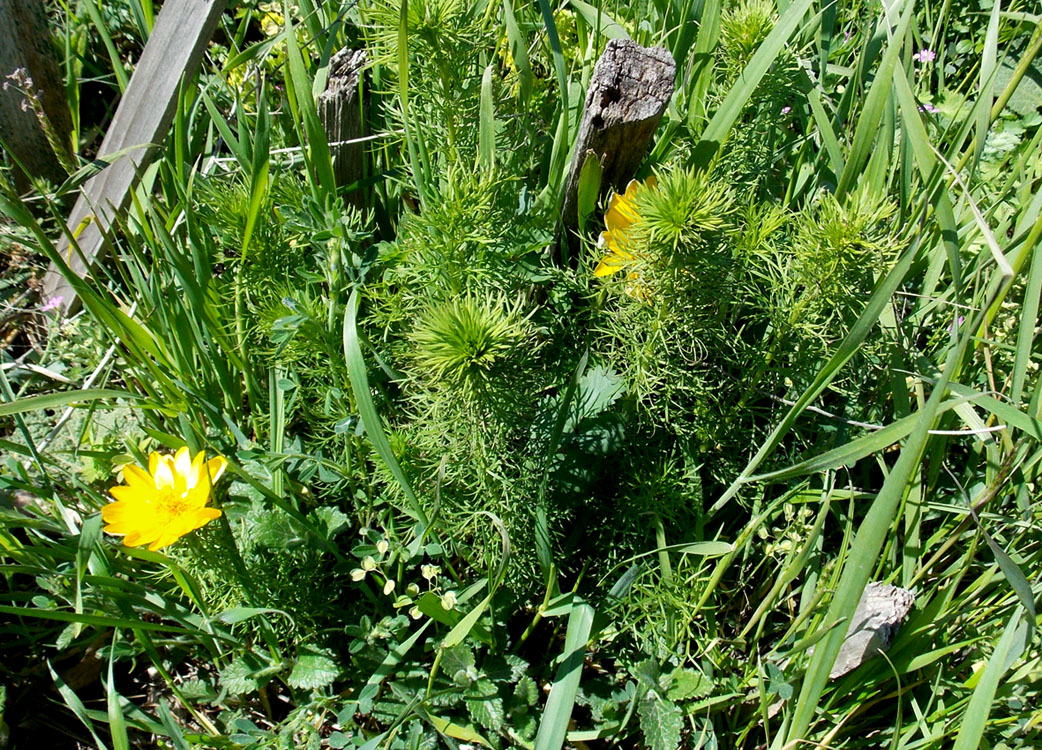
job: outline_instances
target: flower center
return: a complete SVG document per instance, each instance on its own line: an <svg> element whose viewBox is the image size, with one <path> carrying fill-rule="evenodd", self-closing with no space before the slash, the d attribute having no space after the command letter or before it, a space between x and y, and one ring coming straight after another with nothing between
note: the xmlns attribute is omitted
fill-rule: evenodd
<svg viewBox="0 0 1042 750"><path fill-rule="evenodd" d="M170 519L179 517L187 511L188 506L183 495L170 490L163 494L159 501L160 510Z"/></svg>

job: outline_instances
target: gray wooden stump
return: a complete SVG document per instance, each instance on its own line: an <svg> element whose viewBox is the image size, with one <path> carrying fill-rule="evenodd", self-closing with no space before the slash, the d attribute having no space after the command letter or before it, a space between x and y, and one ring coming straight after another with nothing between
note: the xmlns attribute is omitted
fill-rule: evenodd
<svg viewBox="0 0 1042 750"><path fill-rule="evenodd" d="M361 180L365 172L365 143L356 141L366 136L366 104L360 83L367 57L365 50L344 48L330 58L328 83L325 90L317 99L318 114L330 146L333 163L336 186L341 188ZM364 194L360 189L345 195L345 202L361 208L364 204Z"/></svg>
<svg viewBox="0 0 1042 750"><path fill-rule="evenodd" d="M37 114L9 76L21 68L31 81L28 85L35 94L59 147L67 153L70 148L71 118L64 92L64 85L55 57L42 0L0 0L0 84L6 83L7 87L0 87L0 137L12 155L32 174L60 184L67 176L48 140ZM17 189L24 192L30 185L28 178L17 167L13 175Z"/></svg>
<svg viewBox="0 0 1042 750"><path fill-rule="evenodd" d="M676 64L669 52L661 47L646 48L630 40L613 39L609 41L592 74L569 173L565 185L562 208L562 226L565 231L577 227L577 192L580 173L588 153L592 151L600 159L602 168L601 197L611 188L621 190L633 177L651 145L653 136L673 92Z"/></svg>
<svg viewBox="0 0 1042 750"><path fill-rule="evenodd" d="M164 141L174 116L181 81L193 78L225 5L225 0L167 0L158 16L152 32L99 150L98 159L134 147L132 151L113 162L85 184L67 222L69 233L76 235L79 252L70 249L68 238L63 236L57 248L76 274L84 278L92 265L102 259L107 249L104 235L115 218L128 208L138 175L154 158L156 146ZM43 292L46 298L60 297L59 309L66 315L79 304L71 285L53 264L44 277Z"/></svg>

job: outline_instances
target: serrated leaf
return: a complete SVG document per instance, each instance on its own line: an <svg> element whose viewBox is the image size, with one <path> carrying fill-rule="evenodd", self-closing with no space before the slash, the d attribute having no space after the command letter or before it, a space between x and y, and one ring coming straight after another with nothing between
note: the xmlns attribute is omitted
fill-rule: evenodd
<svg viewBox="0 0 1042 750"><path fill-rule="evenodd" d="M217 692L209 682L198 678L192 678L184 681L180 686L179 690L181 697L190 702L196 702L211 701L217 697Z"/></svg>
<svg viewBox="0 0 1042 750"><path fill-rule="evenodd" d="M476 680L478 675L474 654L471 648L463 643L443 650L441 662L441 669L457 684L466 685Z"/></svg>
<svg viewBox="0 0 1042 750"><path fill-rule="evenodd" d="M260 669L262 665L250 653L236 658L220 672L220 681L223 687L233 694L246 694L256 691L259 686L259 680L254 677L254 673Z"/></svg>
<svg viewBox="0 0 1042 750"><path fill-rule="evenodd" d="M324 530L327 538L331 538L335 534L348 526L350 521L349 516L333 506L323 506L313 510L309 515L314 516L318 526Z"/></svg>
<svg viewBox="0 0 1042 750"><path fill-rule="evenodd" d="M657 660L653 658L649 658L634 665L631 671L632 676L636 678L643 686L657 694L661 692L660 677L660 666Z"/></svg>
<svg viewBox="0 0 1042 750"><path fill-rule="evenodd" d="M538 687L534 680L527 675L523 675L518 681L514 689L514 697L528 706L535 706L538 700Z"/></svg>
<svg viewBox="0 0 1042 750"><path fill-rule="evenodd" d="M497 732L503 727L505 716L502 699L499 697L497 688L493 683L487 680L479 680L465 691L465 703L472 718L482 726Z"/></svg>
<svg viewBox="0 0 1042 750"><path fill-rule="evenodd" d="M487 678L494 682L505 682L511 684L515 683L525 675L529 666L528 662L514 654L491 655L482 662L482 671Z"/></svg>
<svg viewBox="0 0 1042 750"><path fill-rule="evenodd" d="M712 691L712 682L699 671L685 668L677 668L670 676L670 682L666 695L668 699L676 702L693 698L707 697Z"/></svg>
<svg viewBox="0 0 1042 750"><path fill-rule="evenodd" d="M317 689L331 684L339 674L340 670L331 652L325 649L309 649L300 651L297 661L287 681L291 687L303 689Z"/></svg>
<svg viewBox="0 0 1042 750"><path fill-rule="evenodd" d="M652 750L676 750L680 742L682 726L682 711L671 701L655 697L641 701L638 708L641 729L648 747Z"/></svg>

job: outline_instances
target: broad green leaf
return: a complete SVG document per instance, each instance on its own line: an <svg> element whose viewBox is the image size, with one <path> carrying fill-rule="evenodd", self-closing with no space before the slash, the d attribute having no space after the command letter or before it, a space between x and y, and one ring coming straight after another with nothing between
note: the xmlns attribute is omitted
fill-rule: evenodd
<svg viewBox="0 0 1042 750"><path fill-rule="evenodd" d="M683 715L680 708L667 698L663 698L653 694L640 702L639 707L640 726L646 743L651 750L676 750L680 743L681 733L683 726Z"/></svg>
<svg viewBox="0 0 1042 750"><path fill-rule="evenodd" d="M596 209L602 180L602 169L599 157L593 150L589 150L583 163L580 173L577 190L577 211L578 225L580 234L585 234L587 221Z"/></svg>
<svg viewBox="0 0 1042 750"><path fill-rule="evenodd" d="M304 648L298 655L296 663L286 681L291 687L310 690L324 687L333 683L339 674L340 669L331 651L327 649Z"/></svg>

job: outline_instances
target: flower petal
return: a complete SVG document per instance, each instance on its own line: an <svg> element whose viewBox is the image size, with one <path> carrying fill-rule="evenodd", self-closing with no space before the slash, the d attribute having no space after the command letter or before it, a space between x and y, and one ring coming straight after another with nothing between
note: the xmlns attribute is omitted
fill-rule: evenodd
<svg viewBox="0 0 1042 750"><path fill-rule="evenodd" d="M211 484L215 483L220 478L229 463L222 456L217 456L206 462L206 468Z"/></svg>
<svg viewBox="0 0 1042 750"><path fill-rule="evenodd" d="M125 483L130 486L151 489L155 490L155 484L151 475L138 466L132 465L125 465L122 470L122 476Z"/></svg>
<svg viewBox="0 0 1042 750"><path fill-rule="evenodd" d="M193 461L187 446L183 446L176 453L174 457L174 467L175 491L179 494L183 494L188 488L188 483Z"/></svg>
<svg viewBox="0 0 1042 750"><path fill-rule="evenodd" d="M116 500L125 503L136 503L141 504L155 502L158 498L158 494L154 487L150 485L146 487L127 485L121 485L110 488L109 492Z"/></svg>
<svg viewBox="0 0 1042 750"><path fill-rule="evenodd" d="M169 457L153 453L150 459L150 468L152 471L156 489L160 490L169 489L173 489L175 485L172 463ZM158 457L157 461L153 462L152 457Z"/></svg>
<svg viewBox="0 0 1042 750"><path fill-rule="evenodd" d="M608 210L605 215L605 224L609 231L615 231L624 230L639 219L634 203L628 196L621 196L617 193L612 196Z"/></svg>
<svg viewBox="0 0 1042 750"><path fill-rule="evenodd" d="M187 487L189 491L198 484L204 463L205 451L199 451L192 461L187 481Z"/></svg>

